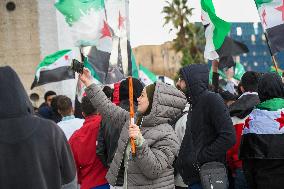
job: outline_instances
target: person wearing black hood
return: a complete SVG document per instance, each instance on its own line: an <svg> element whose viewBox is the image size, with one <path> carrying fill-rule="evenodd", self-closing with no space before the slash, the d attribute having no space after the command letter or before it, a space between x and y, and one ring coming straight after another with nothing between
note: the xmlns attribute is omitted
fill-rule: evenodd
<svg viewBox="0 0 284 189"><path fill-rule="evenodd" d="M176 163L177 168L182 177L185 184L189 185L189 189L201 188L199 174L196 165L202 166L205 163L215 161L225 163L227 150L235 144L236 138L235 131L227 108L222 98L217 94L208 90L209 82L209 72L207 64L193 64L188 66L181 68L180 73L185 82L184 89L187 98L190 99L192 106L192 111L190 120L187 124L187 128L184 136Z"/></svg>
<svg viewBox="0 0 284 189"><path fill-rule="evenodd" d="M62 130L53 122L45 119L40 118L34 115L33 108L21 82L14 70L9 67L0 67L0 143L0 188L19 189L25 188L32 189L62 189L60 188L74 189L77 187L76 182L76 168L70 148Z"/></svg>
<svg viewBox="0 0 284 189"><path fill-rule="evenodd" d="M284 130L284 88L280 75L273 73L266 73L261 78L258 84L258 93L260 102L250 114L246 120L244 125L240 148L240 159L243 160L243 167L246 179L250 189L282 189L284 185Z"/></svg>
<svg viewBox="0 0 284 189"><path fill-rule="evenodd" d="M108 120L104 119L106 120L102 120L102 123L99 132L98 139L98 143L96 153L104 165L107 169L110 165L116 152L118 140L122 129L121 127L116 127L112 125L110 125ZM123 108L124 110L129 111L129 84L128 79L125 79L120 82L119 89L119 95L118 93L119 99L119 107ZM143 89L143 85L142 84L138 79L134 78L133 79L133 92L134 108L136 113L137 105L137 100L139 96L140 96ZM117 181L116 186L123 186L124 169L122 168L119 174Z"/></svg>

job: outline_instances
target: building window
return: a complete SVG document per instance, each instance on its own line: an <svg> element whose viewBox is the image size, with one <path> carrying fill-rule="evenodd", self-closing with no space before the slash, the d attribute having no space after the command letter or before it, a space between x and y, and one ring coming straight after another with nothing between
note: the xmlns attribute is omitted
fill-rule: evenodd
<svg viewBox="0 0 284 189"><path fill-rule="evenodd" d="M14 11L16 8L16 4L13 2L11 1L6 4L6 9L9 11Z"/></svg>
<svg viewBox="0 0 284 189"><path fill-rule="evenodd" d="M242 34L242 28L240 27L238 27L236 28L237 32L237 36L241 36Z"/></svg>

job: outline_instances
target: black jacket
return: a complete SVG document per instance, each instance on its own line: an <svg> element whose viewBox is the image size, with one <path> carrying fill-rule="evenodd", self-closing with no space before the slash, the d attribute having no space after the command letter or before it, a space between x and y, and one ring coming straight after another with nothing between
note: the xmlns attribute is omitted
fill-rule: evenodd
<svg viewBox="0 0 284 189"><path fill-rule="evenodd" d="M101 125L99 132L98 139L98 144L96 149L96 153L105 167L109 167L114 157L117 148L118 140L119 139L122 128L109 125L107 120L102 120ZM124 168L122 167L118 176L117 182L116 184L117 186L121 186L123 185L124 175ZM122 108L128 111L129 109L129 101L127 100L122 100L119 105ZM136 110L136 105L135 108Z"/></svg>
<svg viewBox="0 0 284 189"><path fill-rule="evenodd" d="M187 122L187 126L177 161L177 167L185 183L189 185L200 181L197 169L195 167L196 164L202 165L207 162L216 161L225 163L226 151L235 144L236 138L235 132L229 113L228 109L224 103L223 99L219 95L208 90L209 76L208 66L204 64L194 64L192 65L188 66L181 69L181 73L186 82L187 88L187 96L191 99L192 109L190 122Z"/></svg>
<svg viewBox="0 0 284 189"><path fill-rule="evenodd" d="M68 186L65 188L72 189L76 187L76 170L72 154L65 136L61 129L53 122L34 115L32 106L26 93L16 73L8 66L0 69L0 168L0 188L19 189L25 188L32 189L61 189L63 185Z"/></svg>

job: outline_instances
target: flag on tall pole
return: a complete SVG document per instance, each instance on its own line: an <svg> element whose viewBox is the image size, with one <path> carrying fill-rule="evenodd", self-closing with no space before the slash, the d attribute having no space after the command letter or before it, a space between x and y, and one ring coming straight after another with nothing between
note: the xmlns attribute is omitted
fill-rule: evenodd
<svg viewBox="0 0 284 189"><path fill-rule="evenodd" d="M65 17L66 21L69 25L75 41L75 45L80 47L84 50L87 46L91 47L89 52L84 54L88 59L89 64L98 75L102 84L107 84L114 83L138 71L134 72L132 71L137 67L133 63L133 54L131 50L129 38L129 25L128 10L129 2L126 0L90 0L86 1L76 0L60 0L54 5Z"/></svg>
<svg viewBox="0 0 284 189"><path fill-rule="evenodd" d="M43 85L49 83L56 82L69 79L73 79L75 78L75 74L71 69L71 63L73 58L73 54L71 50L61 50L45 57L39 64L36 69L35 78L32 84L31 89L32 89L37 86Z"/></svg>
<svg viewBox="0 0 284 189"><path fill-rule="evenodd" d="M284 50L284 0L255 0L255 1L263 27L265 31L269 46L272 55L274 55L279 52Z"/></svg>
<svg viewBox="0 0 284 189"><path fill-rule="evenodd" d="M201 18L203 24L205 28L205 32L206 44L204 54L205 59L214 60L222 57L229 56L235 56L249 51L246 45L243 44L228 37L228 35L231 29L231 24L223 20L216 15L215 8L213 4L212 0L201 0L202 13Z"/></svg>

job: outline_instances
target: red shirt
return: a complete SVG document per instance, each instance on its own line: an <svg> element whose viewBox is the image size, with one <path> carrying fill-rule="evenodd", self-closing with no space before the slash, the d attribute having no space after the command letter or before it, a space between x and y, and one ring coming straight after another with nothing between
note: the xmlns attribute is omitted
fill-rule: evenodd
<svg viewBox="0 0 284 189"><path fill-rule="evenodd" d="M79 130L75 131L69 140L69 143L71 147L74 157L77 169L78 182L81 186L81 189L89 189L98 186L106 184L108 182L105 178L107 170L96 155L97 135L98 135L101 119L101 115L94 115L92 116L86 117L85 121L83 125Z"/></svg>
<svg viewBox="0 0 284 189"><path fill-rule="evenodd" d="M241 139L243 128L244 123L239 123L234 125L236 133L236 142L234 146L230 149L228 150L227 155L227 161L228 165L232 171L234 173L236 169L242 168L242 162L239 158L238 156L241 140Z"/></svg>

